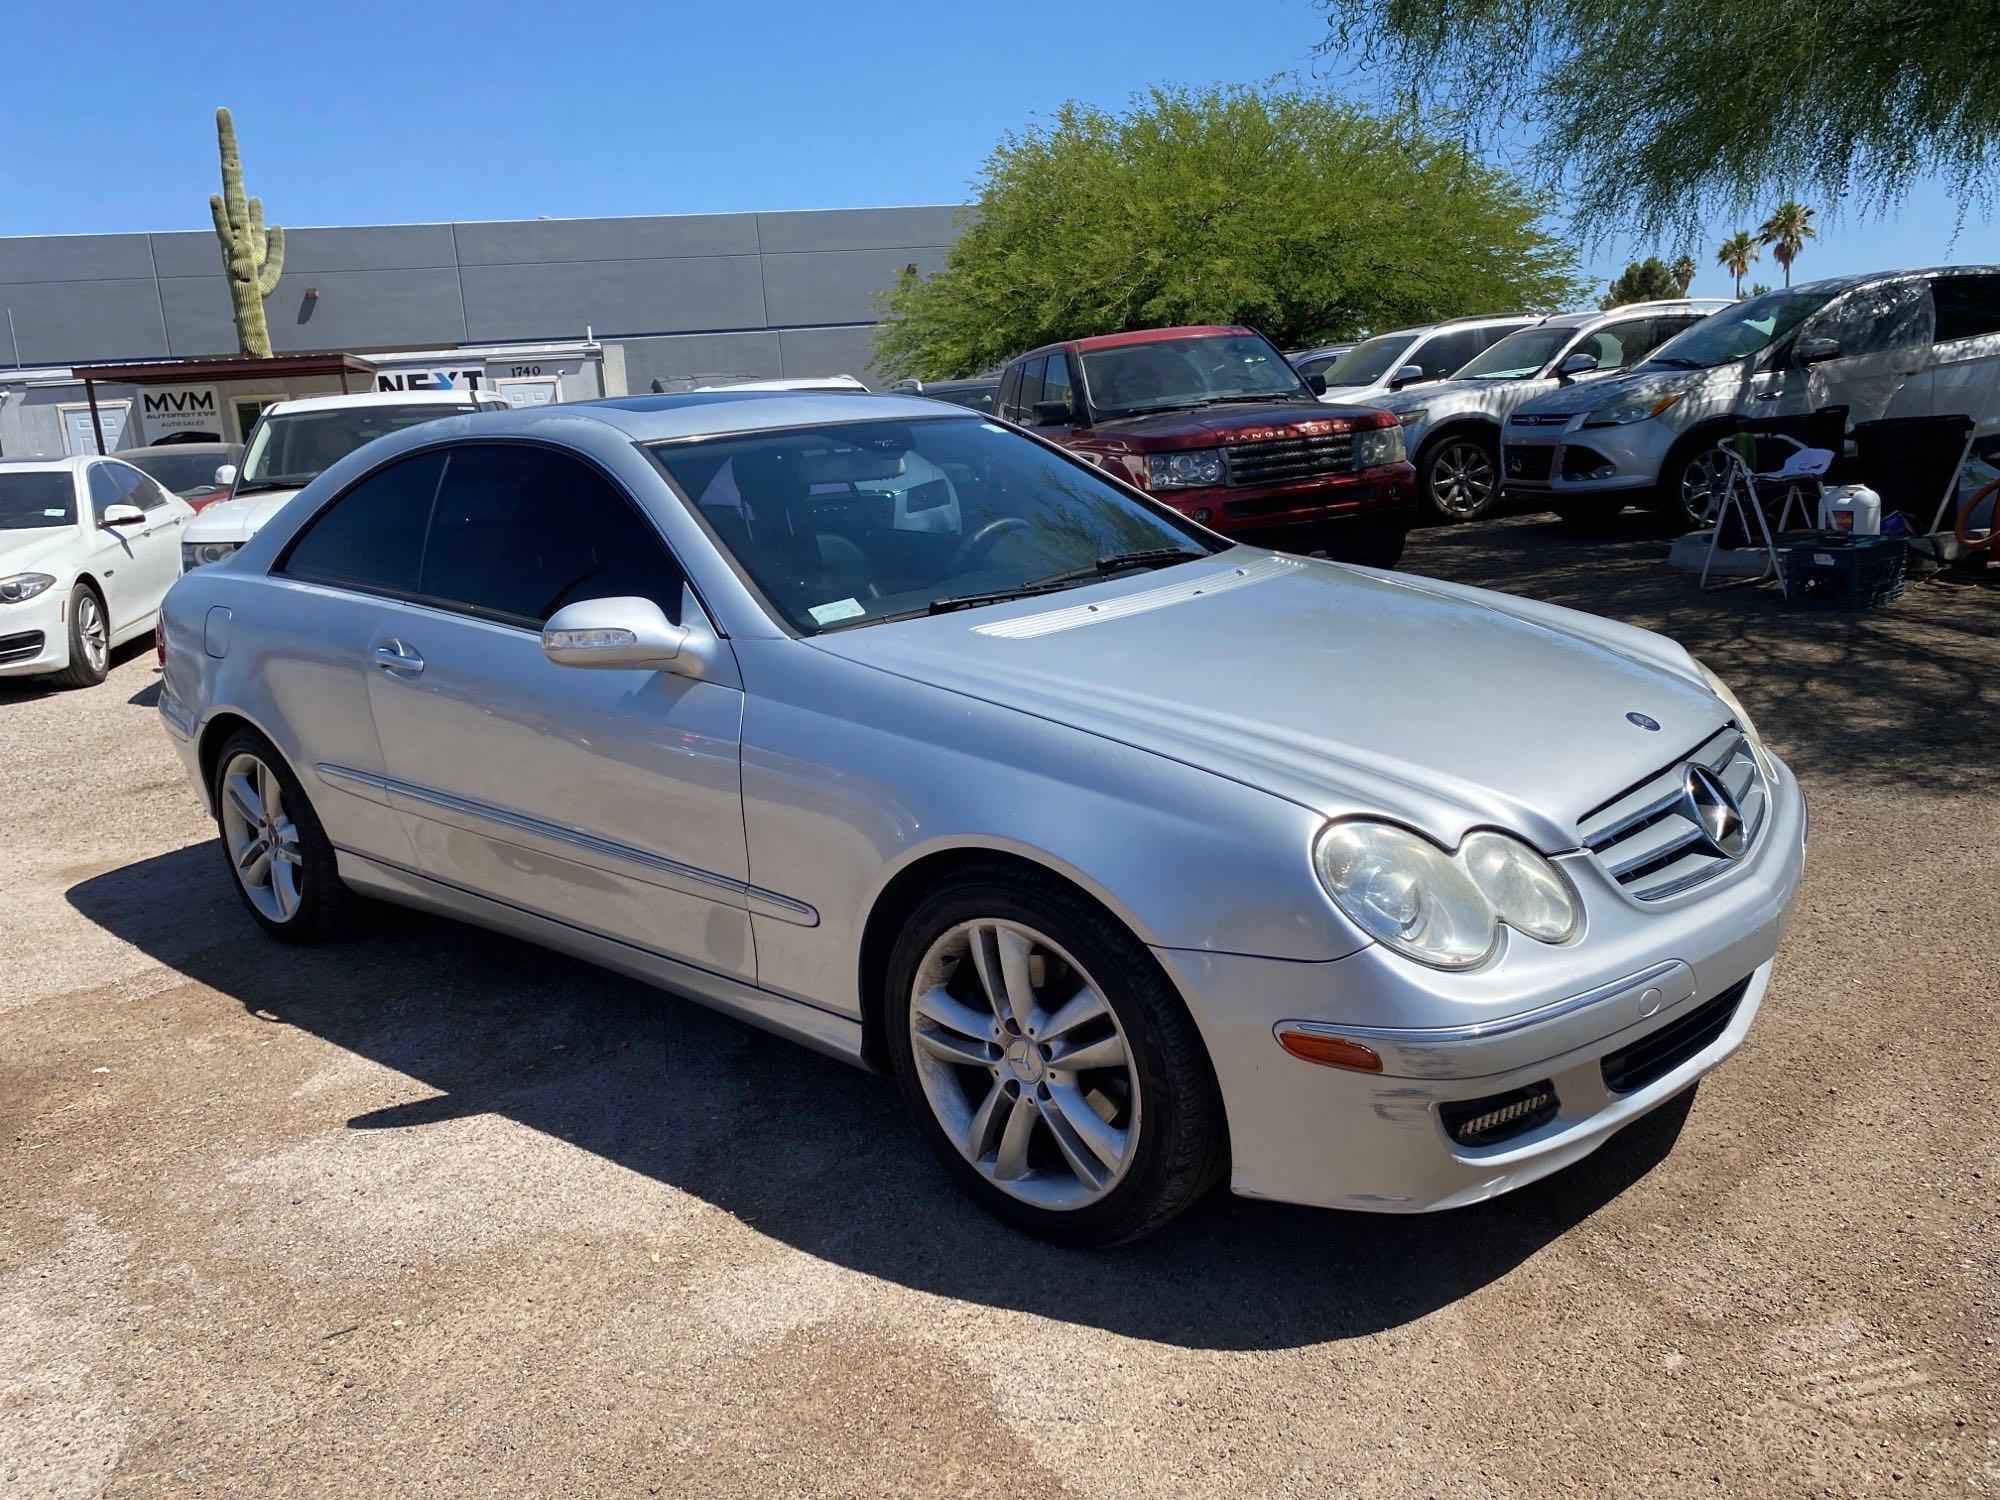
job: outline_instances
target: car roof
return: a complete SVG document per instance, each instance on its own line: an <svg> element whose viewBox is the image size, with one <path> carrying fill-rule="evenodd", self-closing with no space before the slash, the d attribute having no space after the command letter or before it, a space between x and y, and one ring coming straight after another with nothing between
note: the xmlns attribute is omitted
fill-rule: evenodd
<svg viewBox="0 0 2000 1500"><path fill-rule="evenodd" d="M387 405L439 404L476 402L485 392L447 390L379 391L284 399L265 408L265 414L292 413Z"/></svg>
<svg viewBox="0 0 2000 1500"><path fill-rule="evenodd" d="M586 417L609 425L642 442L800 428L874 420L941 418L976 421L986 420L967 409L913 395L739 389L628 396L524 409L512 415L532 422L536 414L549 421ZM466 418L467 431L508 424L507 413L483 420Z"/></svg>
<svg viewBox="0 0 2000 1500"><path fill-rule="evenodd" d="M0 457L0 471L72 471L102 456L94 454L82 455L57 455ZM105 457L114 457L118 455L101 455Z"/></svg>
<svg viewBox="0 0 2000 1500"><path fill-rule="evenodd" d="M1025 358L1032 354L1063 347L1076 347L1080 352L1143 344L1193 336L1218 336L1251 334L1253 330L1241 325L1189 325L1164 328L1148 329L1092 336L1049 344L1016 358Z"/></svg>
<svg viewBox="0 0 2000 1500"><path fill-rule="evenodd" d="M1730 298L1677 298L1644 300L1606 308L1582 309L1549 315L1533 326L1580 327L1601 321L1648 312L1697 312L1704 315L1734 304Z"/></svg>
<svg viewBox="0 0 2000 1500"><path fill-rule="evenodd" d="M109 456L131 461L141 456L154 455L192 454L199 455L231 451L240 448L240 443L216 441L197 443L167 443L117 450Z"/></svg>

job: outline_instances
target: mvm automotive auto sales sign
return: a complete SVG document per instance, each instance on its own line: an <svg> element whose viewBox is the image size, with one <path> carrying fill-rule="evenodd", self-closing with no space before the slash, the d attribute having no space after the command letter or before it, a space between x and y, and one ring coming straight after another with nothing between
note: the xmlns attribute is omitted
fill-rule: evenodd
<svg viewBox="0 0 2000 1500"><path fill-rule="evenodd" d="M211 386L145 388L141 393L142 426L148 443L154 443L169 435L180 433L203 433L219 441L223 435L216 390Z"/></svg>

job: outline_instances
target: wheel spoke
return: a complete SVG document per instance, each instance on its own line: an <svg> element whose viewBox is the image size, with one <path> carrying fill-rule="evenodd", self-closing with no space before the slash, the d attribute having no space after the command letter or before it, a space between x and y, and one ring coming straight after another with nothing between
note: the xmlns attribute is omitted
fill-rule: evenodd
<svg viewBox="0 0 2000 1500"><path fill-rule="evenodd" d="M975 1039L982 1043L991 1038L994 1017L975 1010L950 995L943 985L938 985L919 996L912 1008L922 1017L963 1037Z"/></svg>
<svg viewBox="0 0 2000 1500"><path fill-rule="evenodd" d="M987 1153L992 1136L1008 1111L1009 1096L1000 1081L996 1079L968 1123L962 1145L968 1157L976 1163L982 1160Z"/></svg>
<svg viewBox="0 0 2000 1500"><path fill-rule="evenodd" d="M281 920L289 918L298 905L299 895L294 868L279 863L270 867L270 886Z"/></svg>
<svg viewBox="0 0 2000 1500"><path fill-rule="evenodd" d="M1080 989L1051 1016L1040 1031L1040 1039L1047 1041L1062 1036L1086 1022L1107 1014L1104 1003L1095 991L1087 985Z"/></svg>
<svg viewBox="0 0 2000 1500"><path fill-rule="evenodd" d="M1089 1105L1080 1091L1070 1085L1051 1089L1045 1119L1052 1112L1059 1117L1069 1131L1079 1138L1106 1171L1115 1171L1123 1161L1126 1147L1126 1133L1105 1122ZM1056 1130L1059 1139L1064 1132Z"/></svg>
<svg viewBox="0 0 2000 1500"><path fill-rule="evenodd" d="M247 776L237 771L227 778L224 785L225 795L242 819L253 827L260 825L263 817L262 805L257 793Z"/></svg>
<svg viewBox="0 0 2000 1500"><path fill-rule="evenodd" d="M993 1062L984 1041L961 1036L946 1031L926 1028L913 1032L913 1039L918 1046L931 1055L949 1063L986 1068Z"/></svg>
<svg viewBox="0 0 2000 1500"><path fill-rule="evenodd" d="M266 883L270 875L271 863L269 844L259 837L248 844L238 857L238 870L245 887L253 889Z"/></svg>
<svg viewBox="0 0 2000 1500"><path fill-rule="evenodd" d="M1018 1180L1029 1172L1028 1150L1035 1124L1040 1117L1040 1112L1032 1096L1024 1094L1015 1100L1004 1125L998 1147L993 1175L1000 1180Z"/></svg>
<svg viewBox="0 0 2000 1500"><path fill-rule="evenodd" d="M1097 1041L1085 1044L1067 1052L1058 1050L1050 1059L1051 1065L1069 1071L1081 1071L1089 1069L1126 1066L1130 1062L1123 1039L1114 1033Z"/></svg>
<svg viewBox="0 0 2000 1500"><path fill-rule="evenodd" d="M1093 1189L1102 1188L1107 1175L1104 1168L1051 1099L1039 1103L1039 1113L1065 1160L1077 1178Z"/></svg>
<svg viewBox="0 0 2000 1500"><path fill-rule="evenodd" d="M996 1016L1004 1021L1012 1019L1020 1030L1025 1031L1033 1024L1034 1001L1028 963L1032 946L1028 938L1010 929L992 923L974 930L972 947L978 976Z"/></svg>

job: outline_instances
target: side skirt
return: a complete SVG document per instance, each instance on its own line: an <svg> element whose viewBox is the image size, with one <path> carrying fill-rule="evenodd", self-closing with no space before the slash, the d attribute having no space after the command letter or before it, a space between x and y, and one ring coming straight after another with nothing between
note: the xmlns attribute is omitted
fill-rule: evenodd
<svg viewBox="0 0 2000 1500"><path fill-rule="evenodd" d="M865 1069L863 1030L859 1022L630 945L341 849L337 865L342 880L358 892L392 903L431 912L518 937L684 996L752 1025Z"/></svg>

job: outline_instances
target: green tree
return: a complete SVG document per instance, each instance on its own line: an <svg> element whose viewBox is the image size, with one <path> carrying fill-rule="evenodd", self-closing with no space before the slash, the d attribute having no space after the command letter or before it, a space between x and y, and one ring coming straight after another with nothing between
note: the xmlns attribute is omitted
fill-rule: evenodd
<svg viewBox="0 0 2000 1500"><path fill-rule="evenodd" d="M1773 256L1784 269L1784 286L1790 286L1792 265L1807 240L1818 237L1812 221L1816 210L1789 199L1778 207L1759 229L1759 242L1772 247Z"/></svg>
<svg viewBox="0 0 2000 1500"><path fill-rule="evenodd" d="M211 209L231 297L241 353L253 357L270 358L271 349L263 301L275 288L284 262L284 231L276 225L266 229L261 198L246 196L233 119L228 108L217 108L216 121L224 194L211 195Z"/></svg>
<svg viewBox="0 0 2000 1500"><path fill-rule="evenodd" d="M1754 297L1763 295L1770 292L1774 289L1767 284L1756 282L1750 289L1749 296Z"/></svg>
<svg viewBox="0 0 2000 1500"><path fill-rule="evenodd" d="M1798 186L1875 213L1900 203L1913 180L1936 173L1955 183L1960 200L1990 211L1994 160L2000 156L2000 34L1991 0L1758 0L1311 0L1329 15L1327 49L1374 73L1389 96L1433 119L1452 117L1471 140L1490 130L1529 143L1536 182L1572 196L1579 223L1644 236L1695 230L1719 201L1741 209Z"/></svg>
<svg viewBox="0 0 2000 1500"><path fill-rule="evenodd" d="M1684 253L1675 259L1670 268L1672 277L1678 287L1677 296L1686 296L1699 266L1691 254Z"/></svg>
<svg viewBox="0 0 2000 1500"><path fill-rule="evenodd" d="M1743 278L1751 264L1760 258L1760 241L1748 230L1739 230L1719 244L1716 261L1733 275L1735 283L1735 295L1740 300L1743 295Z"/></svg>
<svg viewBox="0 0 2000 1500"><path fill-rule="evenodd" d="M1685 285L1677 276L1677 267L1671 268L1655 255L1641 262L1630 263L1622 274L1610 284L1601 306L1606 310L1636 302L1673 299L1684 295Z"/></svg>
<svg viewBox="0 0 2000 1500"><path fill-rule="evenodd" d="M1543 227L1546 202L1456 142L1394 118L1297 88L1152 89L1119 114L1071 101L1044 123L1002 138L983 166L975 200L941 271L925 280L908 273L879 300L887 316L874 343L878 364L894 374L938 378L977 372L1044 341L1144 327L1209 322L1251 324L1287 347L1455 315L1558 308L1582 295L1573 251Z"/></svg>

